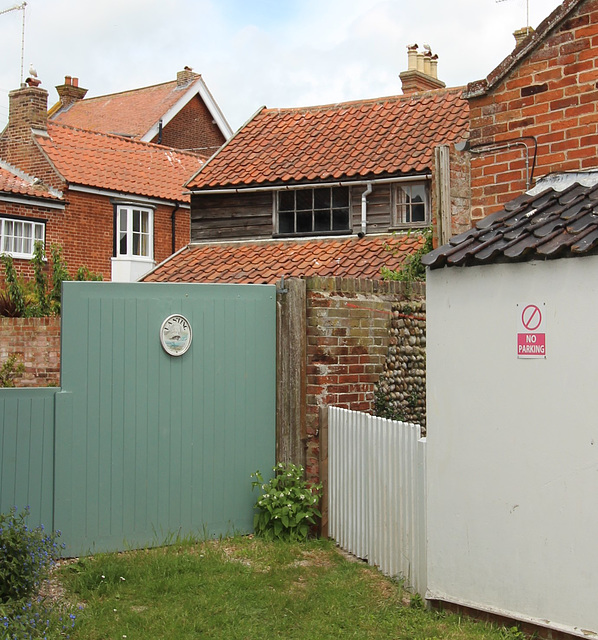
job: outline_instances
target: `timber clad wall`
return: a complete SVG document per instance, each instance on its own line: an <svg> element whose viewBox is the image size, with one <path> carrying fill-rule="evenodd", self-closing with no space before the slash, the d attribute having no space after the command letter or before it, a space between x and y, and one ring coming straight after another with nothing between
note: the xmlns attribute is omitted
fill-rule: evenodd
<svg viewBox="0 0 598 640"><path fill-rule="evenodd" d="M306 279L307 317L306 424L306 466L308 479L319 479L319 407L327 405L372 413L374 408L374 388L383 371L389 345L389 333L393 304L406 297L408 290L404 283L394 282L315 277ZM423 295L422 285L412 285L415 294Z"/></svg>
<svg viewBox="0 0 598 640"><path fill-rule="evenodd" d="M272 191L241 194L192 195L191 241L196 242L226 239L240 239L271 238L276 232L273 222L274 195ZM384 233L391 230L391 186L388 184L375 185L372 192L367 198L368 203L367 214L367 228L370 233ZM351 216L352 228L356 233L361 230L361 196L366 188L364 184L350 188Z"/></svg>
<svg viewBox="0 0 598 640"><path fill-rule="evenodd" d="M508 76L484 96L469 98L471 132L470 141L473 146L526 136L535 136L538 144L537 166L534 177L538 178L550 172L580 170L595 166L598 153L598 119L596 108L598 97L598 0L590 0L582 4L526 58L521 61ZM525 157L521 147L494 153L475 154L472 158L472 218L481 218L497 210L515 195L526 190L525 169ZM530 149L530 169L534 147L528 142Z"/></svg>
<svg viewBox="0 0 598 640"><path fill-rule="evenodd" d="M25 365L25 373L14 382L17 387L35 387L58 386L60 382L60 317L28 318L8 318L0 317L0 366L6 361L7 357L17 353L19 361Z"/></svg>

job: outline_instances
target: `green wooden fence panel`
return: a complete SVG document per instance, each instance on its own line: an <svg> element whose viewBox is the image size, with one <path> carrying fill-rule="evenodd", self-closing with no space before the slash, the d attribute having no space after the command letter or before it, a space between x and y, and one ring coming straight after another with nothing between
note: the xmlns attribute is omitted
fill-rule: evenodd
<svg viewBox="0 0 598 640"><path fill-rule="evenodd" d="M19 512L26 507L30 507L29 525L36 526L42 524L49 530L53 524L54 476L54 398L57 390L49 388L0 389L0 512L5 512L14 506Z"/></svg>
<svg viewBox="0 0 598 640"><path fill-rule="evenodd" d="M250 474L258 468L266 472L275 462L275 286L159 284L65 283L63 293L62 348L62 389L56 399L56 527L62 530L67 553L75 555L102 550L114 550L160 544L178 535L214 535L251 531L255 496L251 491ZM178 312L190 321L193 333L192 347L183 356L172 357L163 350L158 335L164 318Z"/></svg>

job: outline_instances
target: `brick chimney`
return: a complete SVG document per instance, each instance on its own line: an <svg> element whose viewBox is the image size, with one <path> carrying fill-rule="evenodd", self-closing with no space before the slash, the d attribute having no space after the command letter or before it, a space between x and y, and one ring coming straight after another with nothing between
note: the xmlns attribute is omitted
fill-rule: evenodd
<svg viewBox="0 0 598 640"><path fill-rule="evenodd" d="M78 86L78 78L69 76L65 76L65 81L63 85L56 86L56 88L62 108L65 108L78 101L84 98L88 90Z"/></svg>
<svg viewBox="0 0 598 640"><path fill-rule="evenodd" d="M56 180L56 174L52 169L34 140L32 129L47 131L47 115L48 91L38 86L31 86L25 84L19 89L9 92L9 117L8 124L0 136L0 158L25 172L44 179L51 176Z"/></svg>
<svg viewBox="0 0 598 640"><path fill-rule="evenodd" d="M534 33L534 29L528 26L517 30L513 33L513 35L516 41L516 47L518 47L522 42L526 40L528 36Z"/></svg>
<svg viewBox="0 0 598 640"><path fill-rule="evenodd" d="M177 72L177 87L182 87L186 86L191 82L195 80L201 76L193 71L191 67L185 66L182 71Z"/></svg>
<svg viewBox="0 0 598 640"><path fill-rule="evenodd" d="M445 87L446 85L437 78L437 73L438 55L433 55L429 46L425 44L422 52L418 51L418 44L407 45L408 55L408 70L400 73L399 76L401 80L403 94L411 94Z"/></svg>

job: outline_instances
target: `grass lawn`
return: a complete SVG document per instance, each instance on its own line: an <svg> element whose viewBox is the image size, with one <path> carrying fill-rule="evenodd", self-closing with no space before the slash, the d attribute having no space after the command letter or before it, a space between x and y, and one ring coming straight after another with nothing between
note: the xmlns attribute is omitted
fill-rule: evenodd
<svg viewBox="0 0 598 640"><path fill-rule="evenodd" d="M66 589L66 599L84 605L70 634L71 639L100 640L148 640L209 639L252 640L279 638L287 640L323 640L337 638L424 640L434 638L462 640L474 639L501 640L523 638L518 633L423 609L419 597L411 600L400 584L385 577L364 563L347 560L330 541L313 541L306 543L272 543L248 536L199 543L187 542L158 549L92 556L58 569L58 578Z"/></svg>

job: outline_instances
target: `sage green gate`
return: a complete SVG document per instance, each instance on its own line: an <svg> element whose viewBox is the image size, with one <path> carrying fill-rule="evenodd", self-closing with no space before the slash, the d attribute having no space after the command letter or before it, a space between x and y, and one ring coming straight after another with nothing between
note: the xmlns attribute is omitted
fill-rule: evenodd
<svg viewBox="0 0 598 640"><path fill-rule="evenodd" d="M61 390L56 394L54 527L61 530L67 555L158 545L178 535L213 535L252 531L254 495L251 490L250 474L257 469L267 471L275 462L275 365L276 351L275 286L159 284L65 283L63 291ZM170 356L162 347L159 336L163 321L172 314L181 314L190 322L193 343L183 356Z"/></svg>

